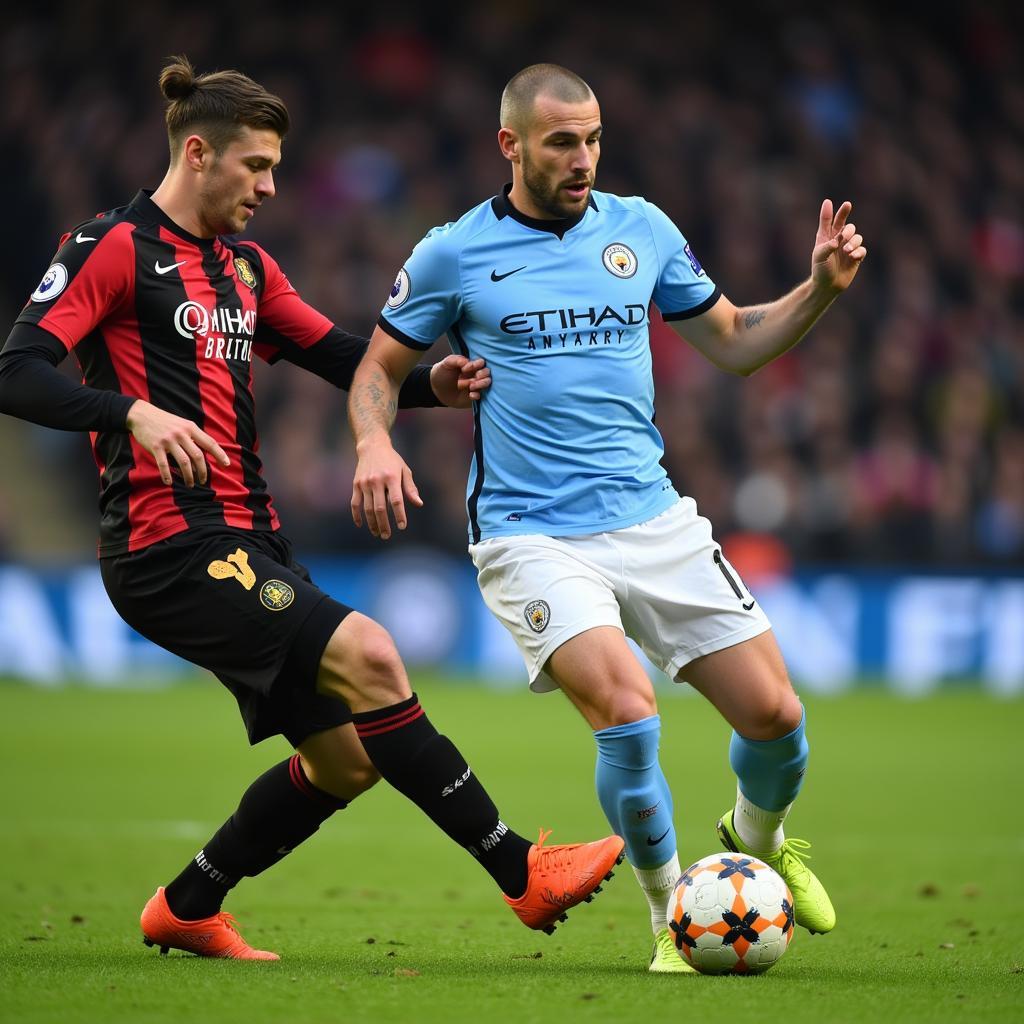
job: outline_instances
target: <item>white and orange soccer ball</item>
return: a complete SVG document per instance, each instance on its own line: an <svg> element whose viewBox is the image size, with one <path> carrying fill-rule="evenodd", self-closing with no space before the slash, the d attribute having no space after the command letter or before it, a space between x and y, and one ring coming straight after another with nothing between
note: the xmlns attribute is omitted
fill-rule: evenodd
<svg viewBox="0 0 1024 1024"><path fill-rule="evenodd" d="M704 974L763 973L780 959L788 947L794 932L793 896L784 881L770 866L755 858L740 854L725 853L707 856L688 867L676 884L669 905L667 923L678 951L696 970Z"/></svg>

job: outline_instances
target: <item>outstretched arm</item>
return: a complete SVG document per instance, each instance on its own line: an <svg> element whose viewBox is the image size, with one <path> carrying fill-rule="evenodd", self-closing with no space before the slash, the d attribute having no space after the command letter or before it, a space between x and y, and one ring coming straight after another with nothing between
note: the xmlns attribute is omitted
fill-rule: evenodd
<svg viewBox="0 0 1024 1024"><path fill-rule="evenodd" d="M822 203L817 234L811 256L811 272L808 278L786 295L770 303L738 308L723 295L710 310L689 320L670 322L673 328L719 368L747 376L784 353L798 342L840 293L849 287L867 253L862 237L848 220L853 205L845 201L834 214L831 199Z"/></svg>
<svg viewBox="0 0 1024 1024"><path fill-rule="evenodd" d="M314 374L345 391L350 389L355 371L368 346L366 339L333 325L319 340L304 346L261 320L255 336L256 353L271 363L283 359ZM469 361L462 355L451 355L431 365L417 365L407 376L397 396L398 408L421 408L443 406L455 408L468 408L490 384L490 373L482 360ZM310 309L294 295L289 304L294 310Z"/></svg>
<svg viewBox="0 0 1024 1024"><path fill-rule="evenodd" d="M60 372L56 366L67 353L62 344L45 330L34 325L17 324L0 355L0 412L57 429L89 431L128 431L154 461L165 484L171 485L176 470L186 485L205 484L208 478L207 455L223 466L230 465L229 458L217 442L193 422L158 408L143 400L75 383Z"/></svg>

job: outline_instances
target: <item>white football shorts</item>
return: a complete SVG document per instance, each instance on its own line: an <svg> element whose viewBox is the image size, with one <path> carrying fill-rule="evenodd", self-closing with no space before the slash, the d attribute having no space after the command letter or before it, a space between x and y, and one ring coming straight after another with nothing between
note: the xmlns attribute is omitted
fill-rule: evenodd
<svg viewBox="0 0 1024 1024"><path fill-rule="evenodd" d="M545 692L559 688L543 668L554 651L569 639L597 626L614 626L634 641L651 661L675 681L680 669L694 659L745 641L770 629L769 620L714 541L709 521L698 514L692 498L683 498L671 508L652 519L630 527L597 534L558 537L530 534L486 539L468 548L478 572L479 587L489 609L510 631L525 661L532 691Z"/></svg>

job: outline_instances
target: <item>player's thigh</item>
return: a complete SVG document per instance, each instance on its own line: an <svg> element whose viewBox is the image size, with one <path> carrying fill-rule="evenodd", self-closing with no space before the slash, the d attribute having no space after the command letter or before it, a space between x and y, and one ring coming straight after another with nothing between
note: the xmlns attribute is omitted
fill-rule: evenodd
<svg viewBox="0 0 1024 1024"><path fill-rule="evenodd" d="M651 680L629 647L621 630L611 626L600 626L574 636L556 649L547 662L546 670L594 730L631 723L657 714L657 706Z"/></svg>
<svg viewBox="0 0 1024 1024"><path fill-rule="evenodd" d="M387 707L411 697L411 689L405 669L391 635L379 624L359 612L352 612L339 625L323 650L317 677L317 691L339 697L356 713Z"/></svg>
<svg viewBox="0 0 1024 1024"><path fill-rule="evenodd" d="M683 499L667 511L649 521L607 535L619 553L622 567L617 580L626 631L652 662L674 680L683 666L719 650L734 646L770 630L770 622L714 540L709 521L698 514L693 499Z"/></svg>
<svg viewBox="0 0 1024 1024"><path fill-rule="evenodd" d="M126 556L100 560L106 592L122 618L150 641L215 674L236 699L251 744L280 733L296 748L309 736L344 724L351 720L351 711L343 702L316 693L317 664L329 638L351 610L332 599L312 583L307 570L292 559L290 545L279 535L226 530L191 531Z"/></svg>
<svg viewBox="0 0 1024 1024"><path fill-rule="evenodd" d="M139 633L175 654L249 690L267 696L284 674L291 686L297 673L306 676L303 684L313 693L316 663L328 638L351 610L332 599L312 583L303 567L291 561L288 543L278 536L226 531L202 536L180 535L126 557L101 560L103 580L112 603L123 619Z"/></svg>
<svg viewBox="0 0 1024 1024"><path fill-rule="evenodd" d="M772 632L768 631L745 641L693 660L679 672L679 681L686 681L710 701L737 732L751 739L764 740L777 738L793 730L800 723L802 707L792 687L782 656Z"/></svg>
<svg viewBox="0 0 1024 1024"><path fill-rule="evenodd" d="M626 643L614 587L600 558L600 543L529 535L485 541L470 548L479 573L478 580L486 604L512 635L525 661L532 690L562 689L594 729L632 722L657 713L650 679Z"/></svg>
<svg viewBox="0 0 1024 1024"><path fill-rule="evenodd" d="M300 743L297 748L306 777L318 788L342 799L351 800L373 786L380 778L357 736L353 725L350 723L313 734Z"/></svg>
<svg viewBox="0 0 1024 1024"><path fill-rule="evenodd" d="M525 662L531 688L538 693L560 688L544 669L548 660L557 649L574 637L599 627L611 627L622 632L619 607L610 583L599 565L571 549L559 539L535 535L492 538L469 548L477 571L480 591L489 609L509 631Z"/></svg>

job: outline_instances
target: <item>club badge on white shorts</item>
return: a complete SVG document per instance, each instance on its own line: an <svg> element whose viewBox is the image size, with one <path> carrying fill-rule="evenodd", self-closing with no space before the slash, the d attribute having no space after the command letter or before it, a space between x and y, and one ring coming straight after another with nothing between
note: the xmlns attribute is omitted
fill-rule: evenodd
<svg viewBox="0 0 1024 1024"><path fill-rule="evenodd" d="M544 600L535 600L527 604L524 610L525 619L532 630L536 633L542 633L546 628L550 620L550 607Z"/></svg>

